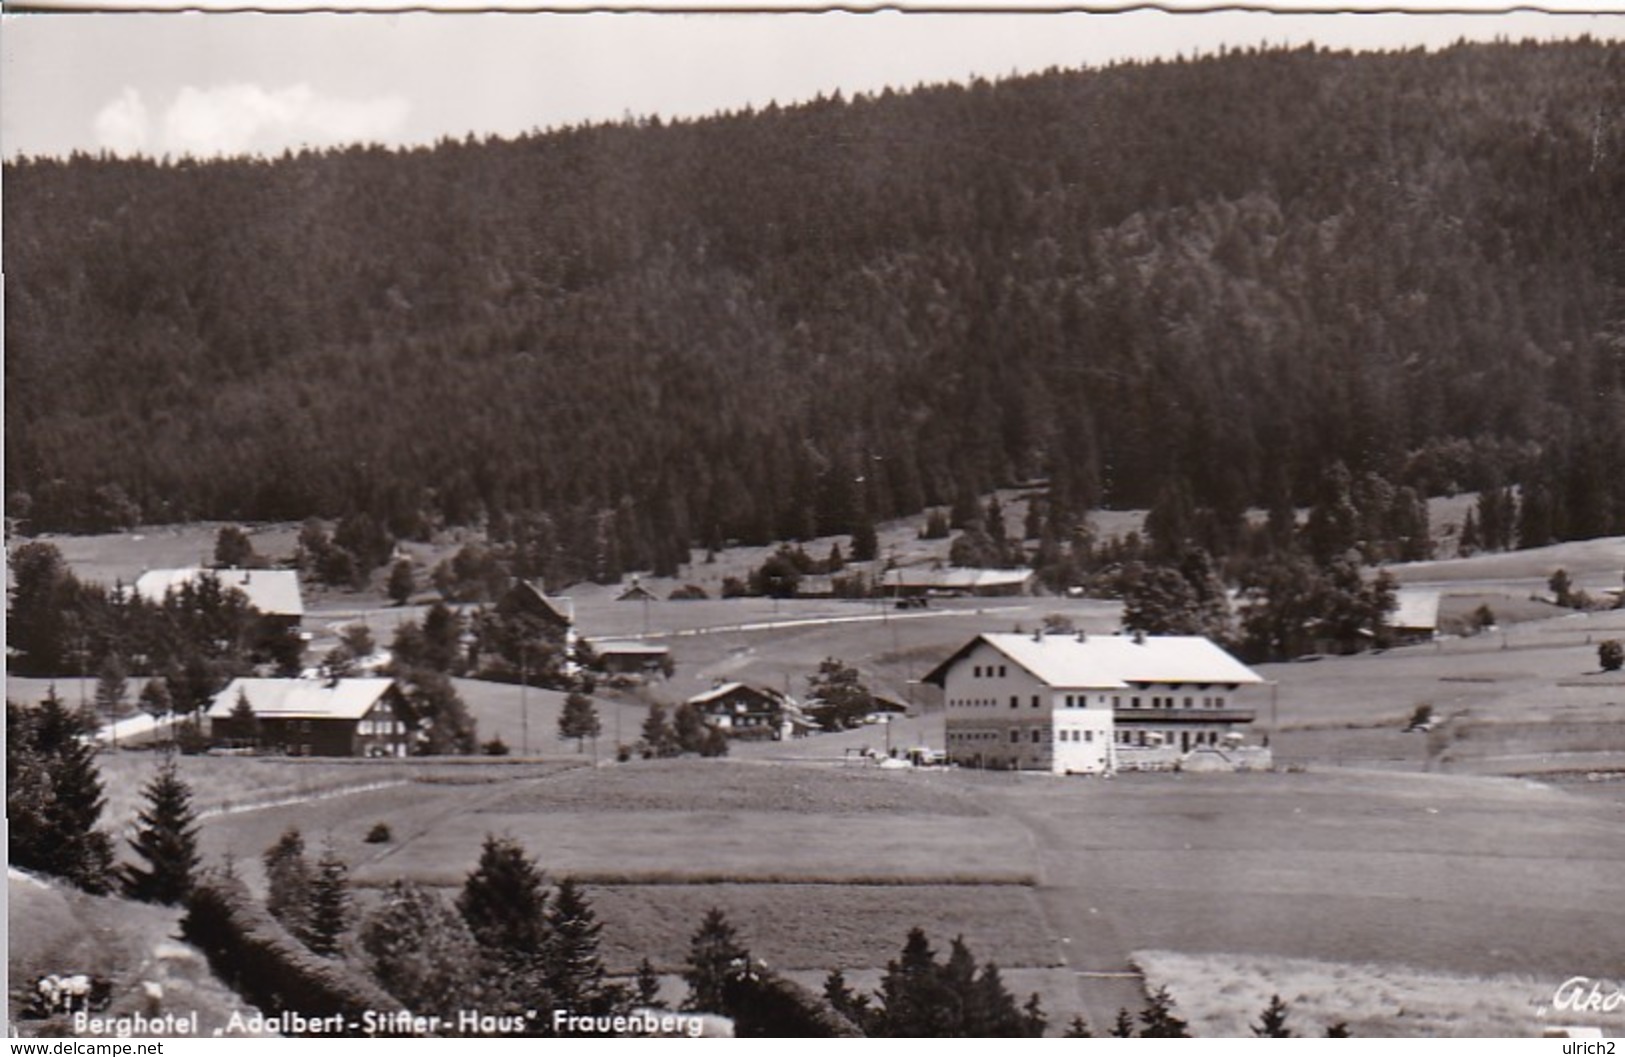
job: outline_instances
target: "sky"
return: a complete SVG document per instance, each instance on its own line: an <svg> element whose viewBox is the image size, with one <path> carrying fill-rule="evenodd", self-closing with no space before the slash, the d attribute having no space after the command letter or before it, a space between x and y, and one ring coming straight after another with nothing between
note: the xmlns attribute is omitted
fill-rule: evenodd
<svg viewBox="0 0 1625 1057"><path fill-rule="evenodd" d="M0 154L7 158L85 151L175 157L281 153L284 149L363 142L405 147L468 134L509 136L573 123L646 116L689 117L842 91L850 93L1065 67L1214 51L1221 47L1313 43L1336 48L1443 47L1458 39L1594 36L1625 40L1625 14L1275 14L1258 12L1078 14L888 13L368 14L77 13L7 14L0 26Z"/></svg>

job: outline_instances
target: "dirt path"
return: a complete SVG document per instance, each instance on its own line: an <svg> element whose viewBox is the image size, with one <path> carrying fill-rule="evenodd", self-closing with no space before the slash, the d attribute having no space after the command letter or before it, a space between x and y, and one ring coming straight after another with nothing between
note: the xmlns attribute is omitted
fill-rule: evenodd
<svg viewBox="0 0 1625 1057"><path fill-rule="evenodd" d="M1144 1006L1146 997L1141 975L1129 960L1130 948L1116 926L1114 914L1093 899L1082 879L1089 877L1089 859L1095 852L1076 848L1076 836L1019 797L1002 797L990 804L1031 835L1038 866L1039 885L1035 892L1050 932L1060 938L1061 957L1075 975L1079 1003L1096 1036L1106 1034L1121 1007L1136 1015Z"/></svg>

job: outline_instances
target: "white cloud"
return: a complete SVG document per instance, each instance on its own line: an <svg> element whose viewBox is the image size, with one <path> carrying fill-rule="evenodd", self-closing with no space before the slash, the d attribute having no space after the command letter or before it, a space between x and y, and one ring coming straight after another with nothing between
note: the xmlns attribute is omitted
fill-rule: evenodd
<svg viewBox="0 0 1625 1057"><path fill-rule="evenodd" d="M93 119L93 128L97 145L115 154L132 154L140 152L147 146L149 121L146 107L139 93L133 88L125 86L119 96L104 106Z"/></svg>
<svg viewBox="0 0 1625 1057"><path fill-rule="evenodd" d="M95 131L100 144L113 152L208 156L277 153L286 148L331 146L360 142L389 142L397 138L411 109L407 100L395 95L360 100L324 97L303 83L273 90L252 83L232 83L201 88L183 85L153 130L139 92L127 87L95 117Z"/></svg>

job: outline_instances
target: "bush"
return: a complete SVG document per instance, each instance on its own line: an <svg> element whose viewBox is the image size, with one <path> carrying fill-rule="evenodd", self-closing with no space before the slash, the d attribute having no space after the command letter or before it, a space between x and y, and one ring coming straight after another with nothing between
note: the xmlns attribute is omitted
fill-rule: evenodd
<svg viewBox="0 0 1625 1057"><path fill-rule="evenodd" d="M366 843L375 844L388 843L392 841L392 831L388 824L380 821L373 825L364 839Z"/></svg>
<svg viewBox="0 0 1625 1057"><path fill-rule="evenodd" d="M705 590L697 585L688 584L675 589L668 595L669 600L677 601L692 600L704 600L709 597Z"/></svg>
<svg viewBox="0 0 1625 1057"><path fill-rule="evenodd" d="M1598 649L1599 663L1603 671L1607 672L1618 671L1625 666L1625 645L1619 640L1611 640L1601 642Z"/></svg>
<svg viewBox="0 0 1625 1057"><path fill-rule="evenodd" d="M510 755L510 748L500 736L495 736L482 744L481 750L484 755L497 757Z"/></svg>
<svg viewBox="0 0 1625 1057"><path fill-rule="evenodd" d="M1425 702L1416 705L1408 724L1409 727L1416 727L1424 725L1430 722L1432 718L1432 705Z"/></svg>

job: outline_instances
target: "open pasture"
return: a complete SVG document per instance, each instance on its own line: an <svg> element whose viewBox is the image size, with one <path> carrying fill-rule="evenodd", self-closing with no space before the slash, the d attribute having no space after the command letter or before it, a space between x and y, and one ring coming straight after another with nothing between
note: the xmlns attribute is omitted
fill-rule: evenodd
<svg viewBox="0 0 1625 1057"><path fill-rule="evenodd" d="M1055 964L1057 945L1047 931L1032 888L1018 885L982 885L730 884L591 886L587 891L604 926L602 937L606 963L612 972L631 972L644 955L661 971L678 971L687 955L690 938L709 908L722 907L753 955L776 969L816 972L818 991L829 968L878 968L896 958L910 927L924 927L944 953L953 935L962 934L979 959L992 958L1002 966L1046 966Z"/></svg>
<svg viewBox="0 0 1625 1057"><path fill-rule="evenodd" d="M1032 880L1031 849L1023 832L988 826L984 813L945 789L919 788L899 774L830 771L719 760L675 760L616 765L517 786L484 800L454 826L438 827L401 844L393 854L356 871L360 883L385 883L401 875L432 884L459 884L487 833L506 834L543 853L547 869L598 884L725 882L920 884L1024 883Z"/></svg>
<svg viewBox="0 0 1625 1057"><path fill-rule="evenodd" d="M1416 769L1472 759L1474 770L1496 770L1488 761L1507 756L1506 773L1528 771L1528 756L1549 756L1551 765L1561 766L1566 753L1625 752L1625 679L1598 669L1596 642L1625 635L1625 612L1573 613L1469 638L1318 661L1257 666L1260 674L1275 682L1276 729L1271 733L1278 763L1331 763ZM1442 725L1430 734L1405 733L1403 729L1416 707L1425 703ZM1271 726L1267 696L1256 724L1261 733Z"/></svg>
<svg viewBox="0 0 1625 1057"><path fill-rule="evenodd" d="M1138 949L1248 953L1400 965L1445 972L1479 972L1487 965L1524 973L1603 974L1615 971L1622 936L1617 913L1618 876L1624 861L1625 806L1601 799L1582 799L1526 780L1328 770L1299 774L1124 776L1112 782L1083 782L1025 776L977 776L989 793L987 804L1030 831L1039 855L1040 889L1052 927L1072 941L1069 950L1108 960Z"/></svg>

